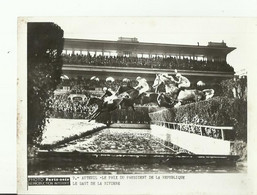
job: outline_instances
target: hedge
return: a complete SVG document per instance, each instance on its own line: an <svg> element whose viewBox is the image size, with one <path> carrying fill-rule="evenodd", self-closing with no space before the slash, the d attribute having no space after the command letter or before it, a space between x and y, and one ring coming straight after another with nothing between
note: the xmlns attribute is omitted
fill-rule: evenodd
<svg viewBox="0 0 257 195"><path fill-rule="evenodd" d="M247 102L242 99L229 98L225 97L215 97L206 101L202 101L185 105L178 108L167 109L157 112L153 112L151 115L151 120L156 121L162 121L184 123L190 123L203 125L224 126L234 126L236 139L247 141Z"/></svg>
<svg viewBox="0 0 257 195"><path fill-rule="evenodd" d="M238 98L246 100L247 98L247 78L245 75L244 77L231 79L223 80L220 84L221 89L222 93L221 96L224 96L232 98Z"/></svg>
<svg viewBox="0 0 257 195"><path fill-rule="evenodd" d="M135 111L134 111L131 109L117 109L113 111L110 113L102 113L96 120L96 122L106 123L110 118L111 122L117 123L149 123L150 121L150 119L148 113L148 107L142 107L138 106L140 107L135 107Z"/></svg>

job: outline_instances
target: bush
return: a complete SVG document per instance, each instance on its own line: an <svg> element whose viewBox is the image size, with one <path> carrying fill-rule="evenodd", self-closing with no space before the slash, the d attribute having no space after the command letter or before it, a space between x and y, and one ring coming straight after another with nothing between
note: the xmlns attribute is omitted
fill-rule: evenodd
<svg viewBox="0 0 257 195"><path fill-rule="evenodd" d="M229 98L225 97L216 97L205 101L199 102L185 105L178 108L168 109L164 110L160 112L154 112L149 116L151 116L151 120L156 121L162 121L182 123L190 123L203 125L222 126L233 126L235 130L236 138L242 140L247 141L247 102L242 99Z"/></svg>
<svg viewBox="0 0 257 195"><path fill-rule="evenodd" d="M247 159L247 144L245 142L241 141L237 141L239 140L235 141L232 145L231 149L232 155L239 155L240 157L240 159L238 160L242 161L246 161Z"/></svg>
<svg viewBox="0 0 257 195"><path fill-rule="evenodd" d="M148 113L148 108L146 107L136 107L135 109L135 113L132 109L117 109L115 110L110 113L102 113L96 120L97 122L106 123L109 119L114 122L117 123L117 122L124 123L149 123L150 121L150 119Z"/></svg>
<svg viewBox="0 0 257 195"><path fill-rule="evenodd" d="M231 97L229 98L234 98L245 99L246 101L247 95L247 80L246 76L244 76L240 78L235 77L234 79L230 79L224 80L220 83L222 94L222 96Z"/></svg>
<svg viewBox="0 0 257 195"><path fill-rule="evenodd" d="M61 55L63 48L64 39L63 38L63 30L58 26L53 23L28 23L27 46L27 59L28 85L27 83L28 90L27 94L28 100L28 126L27 141L29 145L38 145L42 138L42 134L48 115L50 112L49 108L50 106L49 98L51 94L56 88L60 82L60 78L62 71L62 59Z"/></svg>

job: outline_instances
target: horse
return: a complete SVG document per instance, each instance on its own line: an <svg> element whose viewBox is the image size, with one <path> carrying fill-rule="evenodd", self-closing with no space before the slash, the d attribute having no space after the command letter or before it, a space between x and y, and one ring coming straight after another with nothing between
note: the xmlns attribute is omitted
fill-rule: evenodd
<svg viewBox="0 0 257 195"><path fill-rule="evenodd" d="M118 108L122 104L124 104L125 107L130 107L135 111L133 100L134 99L129 99L129 98L125 92L124 93L117 95L115 95L115 98L114 98L112 103L104 102L104 100L100 98L96 97L93 97L89 98L86 104L87 107L91 105L95 104L97 105L97 109L90 115L89 123L92 120L97 118L101 113L106 112L110 112ZM136 92L134 91L129 94L136 94Z"/></svg>
<svg viewBox="0 0 257 195"><path fill-rule="evenodd" d="M156 79L155 77L154 83L152 87L155 88L155 92L158 92L158 87L163 83L165 86L165 93L160 93L158 97L157 98L157 102L159 106L165 105L169 107L177 107L180 105L190 101L196 102L202 100L206 100L214 96L214 90L212 89L199 90L195 89L186 89L179 92L179 89L173 77L169 76L171 78L167 78L162 74L156 74ZM174 102L178 102L175 105Z"/></svg>
<svg viewBox="0 0 257 195"><path fill-rule="evenodd" d="M139 90L136 89L132 87L121 86L118 91L118 92L117 96L123 98L123 101L121 103L122 106L126 106L126 107L130 105L135 103L143 105L143 104L148 103L149 103L150 99L150 95L146 94L148 93L143 93L139 95Z"/></svg>
<svg viewBox="0 0 257 195"><path fill-rule="evenodd" d="M91 115L90 113L89 119L90 117L89 122L92 120L96 119L101 113L106 112L110 112L118 108L120 103L123 100L121 99L117 99L113 100L113 103L109 104L103 102L105 101L100 98L96 97L90 97L87 102L86 105L88 108L91 104L92 105L96 104L97 106L97 107Z"/></svg>
<svg viewBox="0 0 257 195"><path fill-rule="evenodd" d="M149 95L145 93L139 94L139 90L136 89L132 87L129 87L121 86L117 93L115 94L115 98L113 99L113 103L109 104L102 99L101 98L93 97L88 99L86 106L92 105L93 104L97 104L97 108L90 116L89 122L90 121L97 118L101 113L106 112L110 112L116 109L120 106L123 108L125 107L127 108L131 107L135 112L134 103L137 102L135 103L139 103L142 105L146 103L149 103L153 98Z"/></svg>
<svg viewBox="0 0 257 195"><path fill-rule="evenodd" d="M178 101L176 101L173 99L172 99L168 96L163 93L159 93L156 99L157 101L158 106L163 107L169 108L174 107L177 102Z"/></svg>

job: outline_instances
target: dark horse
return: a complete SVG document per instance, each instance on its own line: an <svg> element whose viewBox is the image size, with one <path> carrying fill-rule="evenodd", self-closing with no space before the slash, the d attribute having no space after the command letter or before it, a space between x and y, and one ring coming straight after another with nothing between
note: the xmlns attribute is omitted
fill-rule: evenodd
<svg viewBox="0 0 257 195"><path fill-rule="evenodd" d="M131 87L124 87L122 85L118 91L118 94L123 97L124 97L123 101L121 102L121 106L123 107L127 107L134 103L143 105L149 103L157 103L156 100L156 98L158 94L153 94L155 93L150 94L146 93L143 93L139 95L139 91L138 90Z"/></svg>
<svg viewBox="0 0 257 195"><path fill-rule="evenodd" d="M177 107L182 104L184 104L188 102L196 102L202 100L206 100L214 96L214 90L212 89L208 89L200 90L192 89L179 91L174 79L170 75L170 79L166 78L163 74L156 74L156 77L154 81L153 88L155 88L157 93L159 85L164 84L165 86L165 93L160 93L157 98L157 102L159 106L170 107Z"/></svg>
<svg viewBox="0 0 257 195"><path fill-rule="evenodd" d="M123 108L127 108L131 107L135 112L134 104L135 102L139 102L141 105L150 100L147 100L151 98L145 96L147 95L144 93L143 93L139 95L139 91L138 90L131 87L127 88L128 87L120 87L120 88L118 91L118 92L113 100L113 102L111 103L103 102L105 101L100 98L94 97L88 99L87 106L95 104L97 105L97 109L90 115L90 117L89 121L96 119L101 113L106 112L110 112L116 109L120 106Z"/></svg>
<svg viewBox="0 0 257 195"><path fill-rule="evenodd" d="M131 108L135 111L134 105L133 104L133 100L129 97L132 97L128 94L131 94L133 98L135 93L134 91L130 93L123 93L119 95L114 98L112 103L110 103L104 102L104 100L100 98L96 97L93 97L89 98L86 105L88 106L96 104L97 105L97 109L90 115L90 117L89 121L96 119L100 114L106 112L110 112L118 108L121 104L121 103L125 105L123 106L129 107L133 107Z"/></svg>

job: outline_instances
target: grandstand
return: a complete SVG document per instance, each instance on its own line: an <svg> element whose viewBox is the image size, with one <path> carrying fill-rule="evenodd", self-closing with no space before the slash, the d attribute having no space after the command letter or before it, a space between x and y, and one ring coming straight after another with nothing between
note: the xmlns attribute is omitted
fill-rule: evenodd
<svg viewBox="0 0 257 195"><path fill-rule="evenodd" d="M236 48L232 47L228 47L224 41L220 42L209 42L207 46L198 45L183 45L173 44L151 43L139 42L137 38L119 37L117 41L96 40L82 39L65 39L63 54L63 73L73 80L87 80L96 75L98 76L100 80L104 80L111 75L116 80L121 80L124 78L128 78L134 81L137 76L145 77L150 83L154 80L156 73L168 73L172 75L175 74L174 70L176 69L181 73L189 78L192 84L200 80L207 84L211 85L219 83L222 80L233 77L234 73L234 69L226 62L227 55Z"/></svg>

